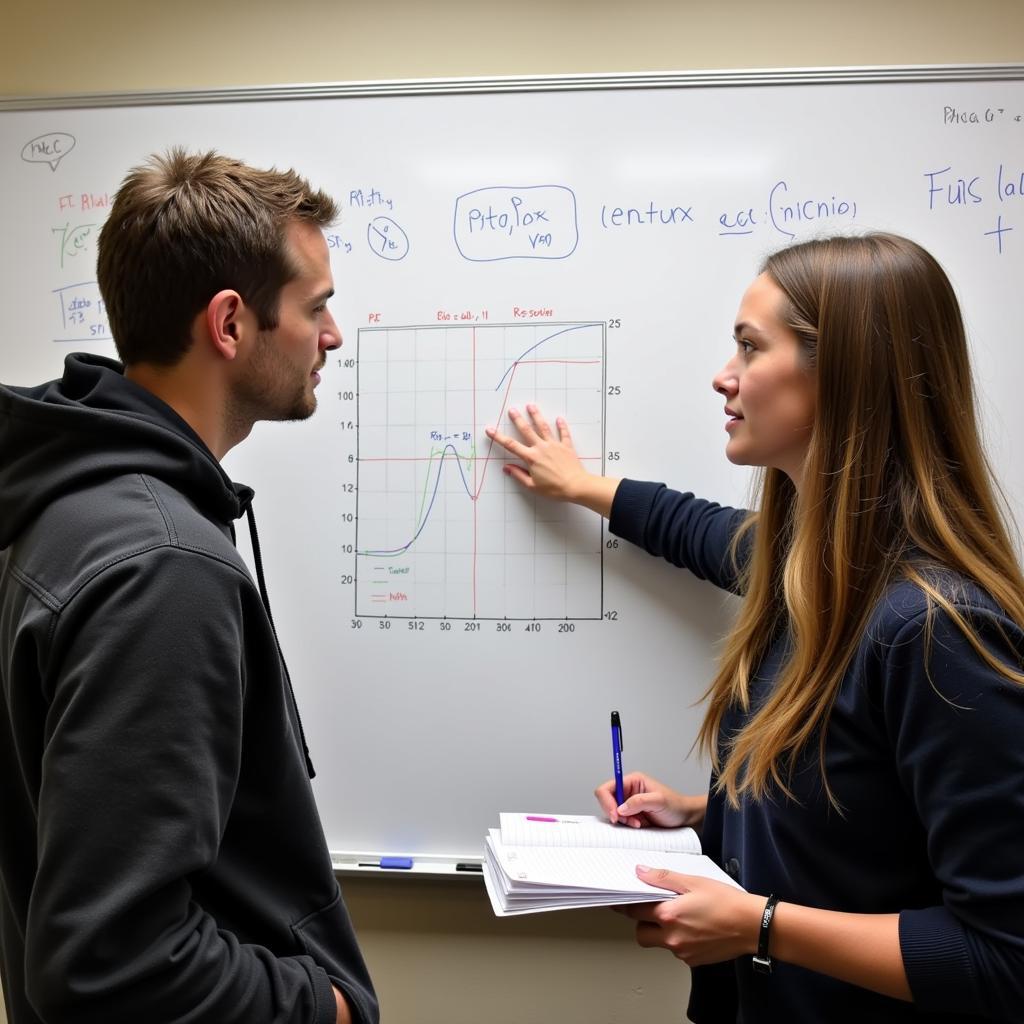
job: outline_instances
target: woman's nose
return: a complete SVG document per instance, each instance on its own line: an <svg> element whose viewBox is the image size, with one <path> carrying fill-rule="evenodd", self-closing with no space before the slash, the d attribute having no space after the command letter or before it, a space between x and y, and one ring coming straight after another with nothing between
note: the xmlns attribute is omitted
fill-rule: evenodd
<svg viewBox="0 0 1024 1024"><path fill-rule="evenodd" d="M737 389L737 380L735 372L733 368L733 362L731 359L715 376L712 381L712 386L715 391L727 397L734 395Z"/></svg>

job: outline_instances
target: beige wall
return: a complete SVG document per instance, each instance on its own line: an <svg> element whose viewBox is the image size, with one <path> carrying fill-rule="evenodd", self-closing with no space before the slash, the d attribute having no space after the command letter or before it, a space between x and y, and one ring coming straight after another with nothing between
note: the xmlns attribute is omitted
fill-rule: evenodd
<svg viewBox="0 0 1024 1024"><path fill-rule="evenodd" d="M0 96L304 82L587 72L842 65L1024 62L1024 3L1014 0L800 0L706 0L702 2L643 0L525 0L501 5L481 0L292 0L291 4L263 1L181 0L157 5L141 0L9 0L0 45ZM664 952L642 951L631 943L629 923L611 912L585 911L498 921L490 913L481 886L471 882L355 879L343 883L381 994L386 1020L398 1024L616 1024L681 1020L688 973Z"/></svg>
<svg viewBox="0 0 1024 1024"><path fill-rule="evenodd" d="M495 919L480 883L440 879L425 883L409 878L381 882L363 878L341 880L381 1000L383 1021L387 1024L623 1024L682 1020L688 991L688 972L665 951L642 950L631 941L633 923L611 910L586 910Z"/></svg>
<svg viewBox="0 0 1024 1024"><path fill-rule="evenodd" d="M160 4L147 0L7 0L4 30L0 37L0 94L29 94L324 81L717 68L884 64L1016 62L1024 56L1024 5L1018 0L772 0L631 0L519 0L506 4L477 0L226 0L180 0Z"/></svg>

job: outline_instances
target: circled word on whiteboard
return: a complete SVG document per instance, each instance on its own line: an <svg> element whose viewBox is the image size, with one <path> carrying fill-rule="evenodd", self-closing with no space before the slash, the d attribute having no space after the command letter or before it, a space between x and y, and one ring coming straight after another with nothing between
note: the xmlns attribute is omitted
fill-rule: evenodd
<svg viewBox="0 0 1024 1024"><path fill-rule="evenodd" d="M76 141L74 136L65 132L50 132L35 138L26 143L22 150L21 155L22 160L31 163L47 163L55 173L61 160L75 147Z"/></svg>
<svg viewBox="0 0 1024 1024"><path fill-rule="evenodd" d="M562 185L540 185L524 187L497 186L478 189L460 196L456 200L454 218L454 239L459 252L466 260L483 262L509 259L564 259L574 252L578 243L578 228L576 198L572 190Z"/></svg>

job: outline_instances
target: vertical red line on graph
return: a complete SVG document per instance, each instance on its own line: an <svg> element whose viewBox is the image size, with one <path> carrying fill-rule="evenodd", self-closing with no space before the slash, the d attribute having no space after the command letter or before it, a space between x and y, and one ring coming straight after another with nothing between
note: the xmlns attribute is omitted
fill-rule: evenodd
<svg viewBox="0 0 1024 1024"><path fill-rule="evenodd" d="M473 561L472 569L473 579L473 610L475 618L477 611L477 515L479 491L477 485L477 468L478 462L476 450L477 438L476 379L476 329L472 327L472 361L473 425L472 431L473 459Z"/></svg>

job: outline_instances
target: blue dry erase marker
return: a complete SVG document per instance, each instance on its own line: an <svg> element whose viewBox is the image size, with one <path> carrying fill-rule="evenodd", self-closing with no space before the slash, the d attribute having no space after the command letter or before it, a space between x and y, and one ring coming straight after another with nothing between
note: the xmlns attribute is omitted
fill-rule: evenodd
<svg viewBox="0 0 1024 1024"><path fill-rule="evenodd" d="M371 862L358 862L357 867L376 867L384 869L411 869L414 863L413 858L404 856L382 856L379 861Z"/></svg>
<svg viewBox="0 0 1024 1024"><path fill-rule="evenodd" d="M616 796L616 806L621 806L625 799L624 794L622 764L622 751L623 747L621 722L619 712L613 711L611 715L611 727L614 773Z"/></svg>
<svg viewBox="0 0 1024 1024"><path fill-rule="evenodd" d="M381 856L379 865L381 868L392 869L411 869L413 866L413 858L404 856Z"/></svg>

